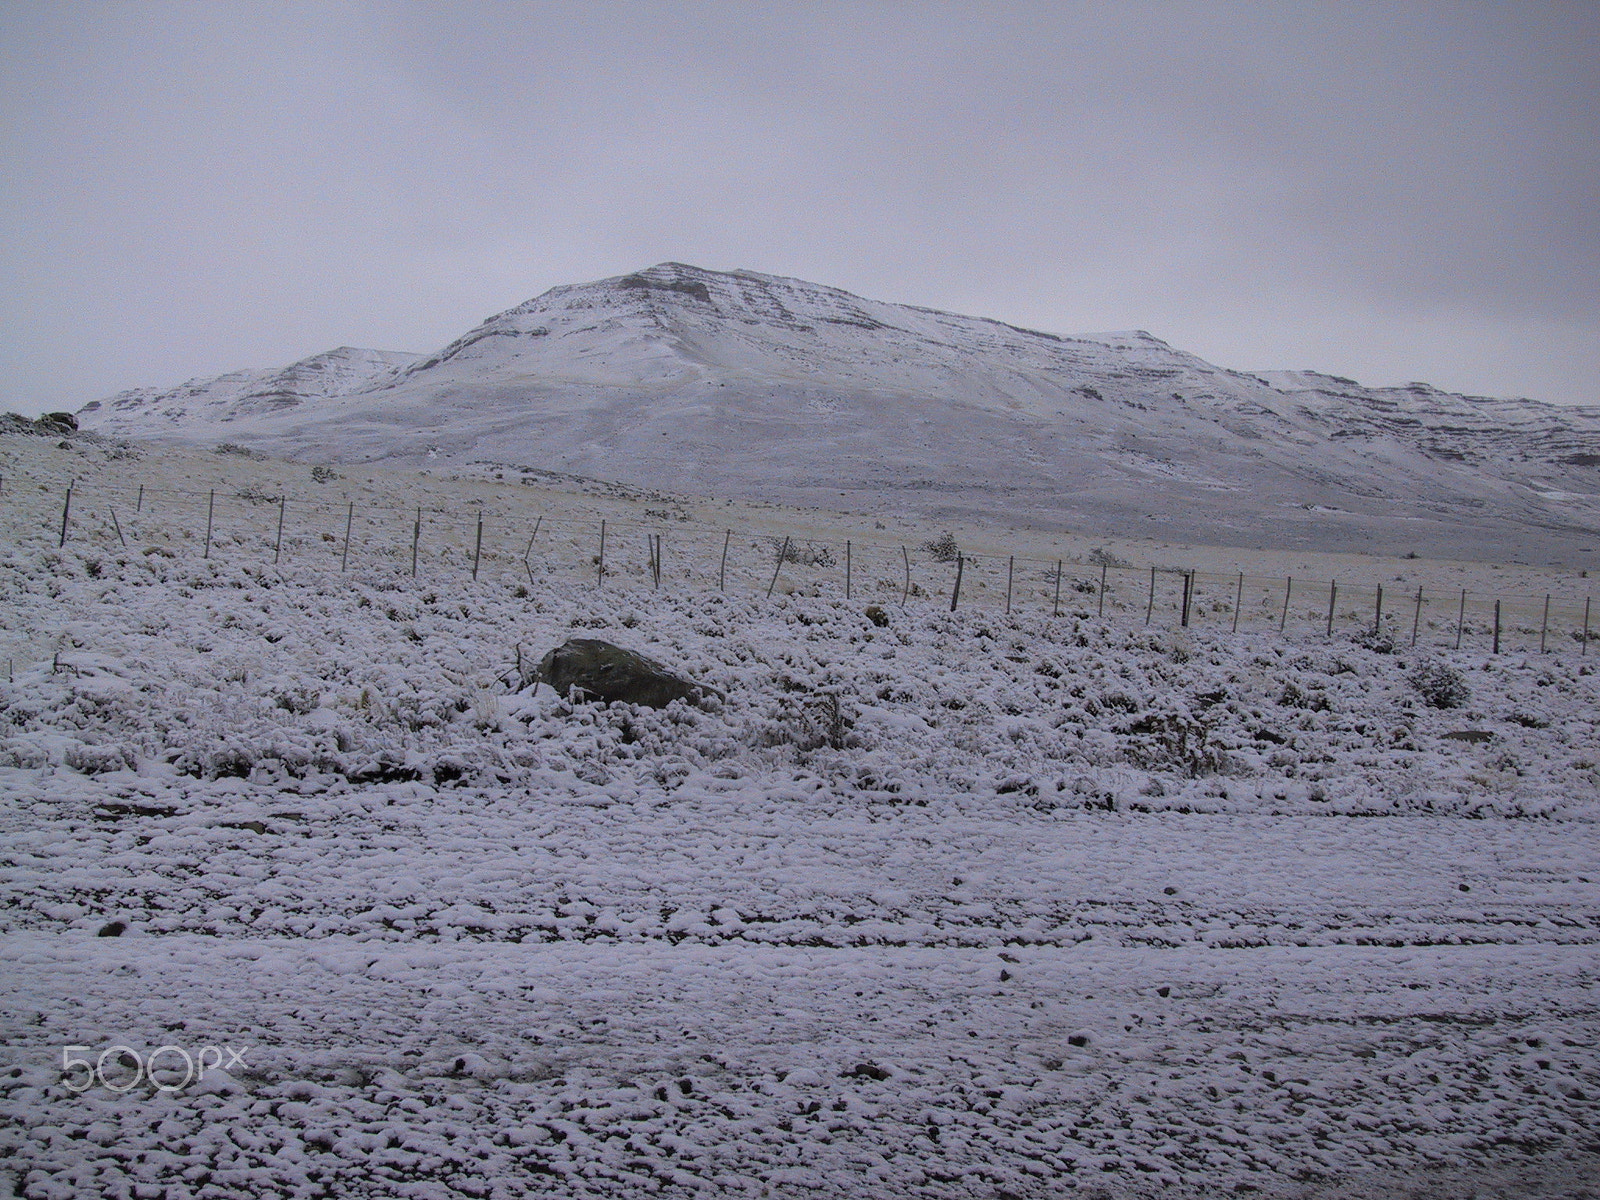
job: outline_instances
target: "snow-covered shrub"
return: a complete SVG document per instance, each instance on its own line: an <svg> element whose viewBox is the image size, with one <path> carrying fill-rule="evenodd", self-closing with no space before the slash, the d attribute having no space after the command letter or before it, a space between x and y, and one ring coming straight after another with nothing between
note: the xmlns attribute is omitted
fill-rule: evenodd
<svg viewBox="0 0 1600 1200"><path fill-rule="evenodd" d="M1284 684L1277 701L1280 706L1303 709L1309 711L1328 711L1329 701L1326 692L1319 689L1302 688L1296 680L1292 679Z"/></svg>
<svg viewBox="0 0 1600 1200"><path fill-rule="evenodd" d="M1147 768L1176 770L1180 774L1193 778L1216 773L1224 764L1224 754L1211 741L1206 726L1187 713L1176 711L1146 713L1125 725L1122 731L1127 736L1126 753L1130 761Z"/></svg>
<svg viewBox="0 0 1600 1200"><path fill-rule="evenodd" d="M119 744L87 744L79 742L68 745L63 752L63 761L66 766L81 773L90 775L132 769L136 766L135 756L127 747Z"/></svg>
<svg viewBox="0 0 1600 1200"><path fill-rule="evenodd" d="M858 743L851 731L855 721L841 704L838 694L827 692L779 696L769 711L766 720L758 726L758 743L768 747L791 745L804 753L826 747L837 751Z"/></svg>
<svg viewBox="0 0 1600 1200"><path fill-rule="evenodd" d="M826 545L818 547L809 542L803 544L788 538L770 537L766 539L773 552L782 554L784 562L805 566L828 568L836 565L832 549Z"/></svg>
<svg viewBox="0 0 1600 1200"><path fill-rule="evenodd" d="M949 563L954 563L960 555L959 546L952 532L947 531L938 537L922 544L920 548L931 555L936 562Z"/></svg>
<svg viewBox="0 0 1600 1200"><path fill-rule="evenodd" d="M1463 707L1471 697L1471 691L1464 677L1454 668L1440 662L1425 662L1414 668L1408 677L1408 681L1431 707L1443 709Z"/></svg>
<svg viewBox="0 0 1600 1200"><path fill-rule="evenodd" d="M1396 653L1399 644L1395 630L1386 624L1373 628L1366 628L1353 635L1351 641L1374 653L1388 655Z"/></svg>

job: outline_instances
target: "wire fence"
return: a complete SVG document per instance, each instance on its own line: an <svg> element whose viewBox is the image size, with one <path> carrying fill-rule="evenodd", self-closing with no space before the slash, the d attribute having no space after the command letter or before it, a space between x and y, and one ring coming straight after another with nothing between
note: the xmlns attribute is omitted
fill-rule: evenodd
<svg viewBox="0 0 1600 1200"><path fill-rule="evenodd" d="M613 516L573 517L541 514L535 504L398 505L367 497L291 497L246 487L197 491L75 483L60 487L0 479L0 498L16 540L213 559L419 578L508 578L535 588L543 581L585 582L598 588L835 596L870 604L1034 612L1210 630L1363 633L1392 644L1586 655L1595 636L1591 596L1454 591L1349 580L1278 577L1169 565L1136 566L1099 551L1083 558L964 552L948 534L915 544L829 530L773 527L759 532L674 518L670 508L645 511L650 520Z"/></svg>

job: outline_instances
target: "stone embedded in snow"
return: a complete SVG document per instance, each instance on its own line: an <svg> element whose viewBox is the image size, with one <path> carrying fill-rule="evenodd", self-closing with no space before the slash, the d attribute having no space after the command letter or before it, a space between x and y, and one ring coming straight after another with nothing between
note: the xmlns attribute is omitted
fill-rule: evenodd
<svg viewBox="0 0 1600 1200"><path fill-rule="evenodd" d="M661 665L645 656L598 639L573 638L546 654L539 664L537 681L547 683L563 696L571 695L575 689L584 697L610 702L625 702L660 708L680 699L696 702L703 694L715 694L714 690L676 676Z"/></svg>

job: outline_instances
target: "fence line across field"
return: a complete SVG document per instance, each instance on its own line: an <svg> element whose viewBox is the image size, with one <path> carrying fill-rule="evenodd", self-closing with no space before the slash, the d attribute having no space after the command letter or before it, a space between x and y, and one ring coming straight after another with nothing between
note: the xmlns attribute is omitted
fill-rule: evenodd
<svg viewBox="0 0 1600 1200"><path fill-rule="evenodd" d="M1423 587L1265 576L1154 564L1134 566L1108 556L1095 562L1010 554L966 555L948 536L914 545L857 534L824 536L762 534L694 521L563 517L474 503L457 506L377 504L350 498L272 496L250 488L191 492L141 487L123 493L73 482L59 491L8 487L3 502L15 521L30 507L62 548L72 541L132 549L137 542L169 553L174 542L190 546L203 558L245 559L282 566L309 561L344 572L375 567L417 579L440 572L506 570L535 587L541 579L588 580L592 585L774 593L779 588L807 588L878 603L940 602L954 611L964 606L1138 621L1148 625L1289 631L1366 629L1399 645L1485 645L1496 653L1512 648L1549 652L1576 646L1583 655L1597 635L1590 596L1431 591Z"/></svg>

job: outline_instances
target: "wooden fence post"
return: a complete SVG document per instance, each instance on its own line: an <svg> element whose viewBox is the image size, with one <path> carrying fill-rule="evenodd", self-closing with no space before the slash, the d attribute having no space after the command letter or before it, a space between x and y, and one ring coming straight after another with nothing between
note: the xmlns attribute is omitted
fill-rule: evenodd
<svg viewBox="0 0 1600 1200"><path fill-rule="evenodd" d="M1292 588L1292 576L1287 576L1285 592L1282 613L1280 619L1280 633L1286 629L1287 617L1289 610Z"/></svg>
<svg viewBox="0 0 1600 1200"><path fill-rule="evenodd" d="M1376 602L1373 631L1374 636L1378 635L1381 629L1381 625L1383 606L1383 588L1381 583L1376 585Z"/></svg>
<svg viewBox="0 0 1600 1200"><path fill-rule="evenodd" d="M773 595L782 564L787 556L790 543L790 538L786 535L778 554L772 578L767 595L770 600Z"/></svg>
<svg viewBox="0 0 1600 1200"><path fill-rule="evenodd" d="M1584 611L1583 635L1582 639L1581 656L1586 656L1589 642L1590 622L1590 609L1592 597L1586 597Z"/></svg>
<svg viewBox="0 0 1600 1200"><path fill-rule="evenodd" d="M274 560L275 565L279 564L281 557L282 537L285 520L286 504L286 494L280 497L280 504L275 541Z"/></svg>
<svg viewBox="0 0 1600 1200"><path fill-rule="evenodd" d="M1497 598L1494 605L1493 652L1496 656L1500 653L1501 639L1501 601Z"/></svg>
<svg viewBox="0 0 1600 1200"><path fill-rule="evenodd" d="M852 571L852 542L847 539L846 548L846 575L845 584L847 602L851 597Z"/></svg>
<svg viewBox="0 0 1600 1200"><path fill-rule="evenodd" d="M1181 628L1187 628L1189 624L1194 575L1193 571L1187 571L1184 575L1181 609Z"/></svg>
<svg viewBox="0 0 1600 1200"><path fill-rule="evenodd" d="M1098 616L1102 618L1104 614L1105 596L1107 581L1108 564L1102 562L1102 570L1098 600ZM1058 560L1058 595L1059 593L1059 585L1060 565Z"/></svg>
<svg viewBox="0 0 1600 1200"><path fill-rule="evenodd" d="M114 528L121 544L125 549L127 546L127 542L120 527L120 523L117 518L114 507L108 505L108 509L113 523Z"/></svg>
<svg viewBox="0 0 1600 1200"><path fill-rule="evenodd" d="M1239 574L1236 592L1236 598L1233 615L1232 632L1236 634L1238 630L1240 611L1242 604L1242 589L1244 576L1242 570Z"/></svg>
<svg viewBox="0 0 1600 1200"><path fill-rule="evenodd" d="M542 513L536 519L535 527L526 546L523 558L525 569L531 586L535 583L531 568L530 556L533 545L542 522Z"/></svg>
<svg viewBox="0 0 1600 1200"><path fill-rule="evenodd" d="M1460 607L1458 615L1458 626L1455 641L1455 649L1460 650L1464 626L1464 615L1467 596L1467 590L1463 589L1461 594L1460 603Z"/></svg>
<svg viewBox="0 0 1600 1200"><path fill-rule="evenodd" d="M726 566L731 536L731 528L725 531L725 538L719 570L719 591L725 591L725 584Z"/></svg>
<svg viewBox="0 0 1600 1200"><path fill-rule="evenodd" d="M413 528L413 538L411 550L411 576L415 579L418 569L418 561L421 525L421 506L417 505Z"/></svg>
<svg viewBox="0 0 1600 1200"><path fill-rule="evenodd" d="M600 529L600 537L597 572L597 588L603 587L603 580L605 572L605 552L606 530L606 520L602 518Z"/></svg>
<svg viewBox="0 0 1600 1200"><path fill-rule="evenodd" d="M203 558L209 558L209 550L211 545L213 529L214 503L215 491L211 489L208 499L208 513Z"/></svg>
<svg viewBox="0 0 1600 1200"><path fill-rule="evenodd" d="M341 555L341 573L346 572L350 542L353 523L353 501L350 501L347 508L347 525Z"/></svg>
<svg viewBox="0 0 1600 1200"><path fill-rule="evenodd" d="M1008 558L1008 570L1006 600L1006 607L1005 611L1009 615L1012 610L1013 580L1014 572L1014 554Z"/></svg>
<svg viewBox="0 0 1600 1200"><path fill-rule="evenodd" d="M144 493L144 485L140 484L136 501L136 514L142 512L142 501Z"/></svg>
<svg viewBox="0 0 1600 1200"><path fill-rule="evenodd" d="M1546 653L1548 624L1551 601L1551 595L1547 593L1544 603L1543 614L1540 633L1540 654Z"/></svg>
<svg viewBox="0 0 1600 1200"><path fill-rule="evenodd" d="M902 600L902 608L904 609L908 600L911 583L909 556L905 546L902 544L902 550L905 572L905 582Z"/></svg>
<svg viewBox="0 0 1600 1200"><path fill-rule="evenodd" d="M1330 582L1330 598L1327 619L1327 625L1326 632L1328 636L1331 636L1335 612L1335 608L1337 592L1337 581L1335 580Z"/></svg>
<svg viewBox="0 0 1600 1200"><path fill-rule="evenodd" d="M481 509L477 514L476 533L472 577L475 582L478 577L481 554L484 520Z"/></svg>
<svg viewBox="0 0 1600 1200"><path fill-rule="evenodd" d="M1150 570L1149 599L1147 604L1146 625L1150 624L1152 620L1156 578L1156 568L1153 564Z"/></svg>
<svg viewBox="0 0 1600 1200"><path fill-rule="evenodd" d="M70 482L66 491L61 522L58 548L64 547L67 532L73 486Z"/></svg>
<svg viewBox="0 0 1600 1200"><path fill-rule="evenodd" d="M957 571L952 594L950 612L956 612L964 568L964 554L958 552L957 561Z"/></svg>
<svg viewBox="0 0 1600 1200"><path fill-rule="evenodd" d="M1423 588L1419 586L1416 601L1412 634L1411 639L1411 646L1415 647L1418 639L1420 624L1420 616L1423 600Z"/></svg>
<svg viewBox="0 0 1600 1200"><path fill-rule="evenodd" d="M1060 597L1063 569L1063 561L1058 559L1057 567L1054 584L1053 616L1059 616L1060 606Z"/></svg>

